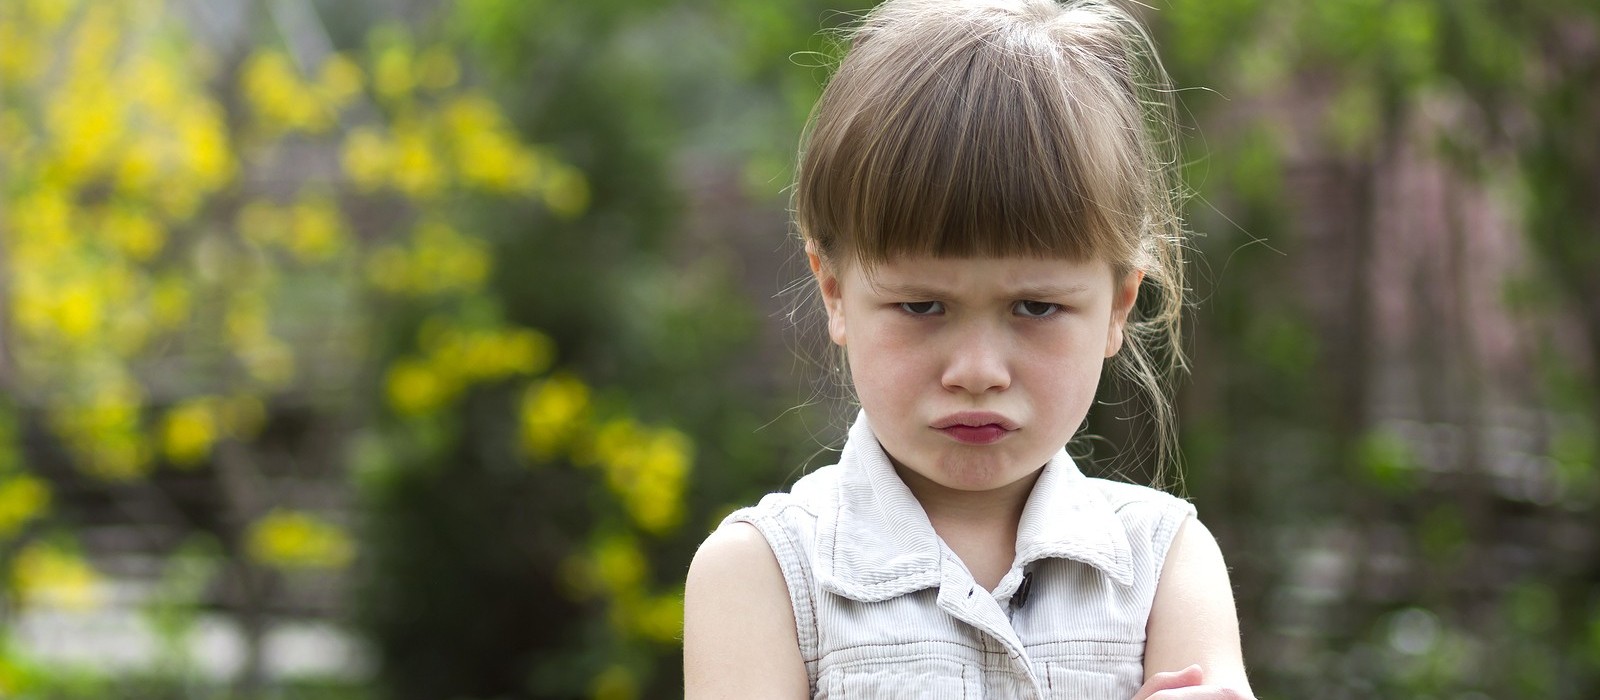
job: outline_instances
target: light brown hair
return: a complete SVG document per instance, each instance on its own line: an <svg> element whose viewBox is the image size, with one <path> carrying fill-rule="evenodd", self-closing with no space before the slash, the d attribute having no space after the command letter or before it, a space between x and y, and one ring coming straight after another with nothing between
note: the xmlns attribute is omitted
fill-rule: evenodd
<svg viewBox="0 0 1600 700"><path fill-rule="evenodd" d="M1153 420L1156 481L1177 456L1175 415L1169 395L1170 380L1185 364L1180 344L1180 319L1184 308L1182 195L1175 175L1176 143L1170 84L1146 32L1134 17L1114 4L1097 0L888 0L844 32L849 48L813 111L802 145L792 203L798 231L828 265L859 264L868 269L898 256L983 257L1018 256L1108 261L1119 279L1133 269L1145 275L1122 350L1112 359L1112 371L1141 393Z"/></svg>

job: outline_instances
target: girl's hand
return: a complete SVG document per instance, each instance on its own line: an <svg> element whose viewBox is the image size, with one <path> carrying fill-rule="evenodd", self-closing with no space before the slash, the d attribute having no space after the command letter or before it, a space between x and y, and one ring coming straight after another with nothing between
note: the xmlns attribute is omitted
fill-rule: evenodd
<svg viewBox="0 0 1600 700"><path fill-rule="evenodd" d="M1133 700L1254 700L1251 695L1233 688L1211 685L1203 685L1203 671L1199 665L1191 665L1185 669L1174 672L1163 672L1154 674L1140 689Z"/></svg>

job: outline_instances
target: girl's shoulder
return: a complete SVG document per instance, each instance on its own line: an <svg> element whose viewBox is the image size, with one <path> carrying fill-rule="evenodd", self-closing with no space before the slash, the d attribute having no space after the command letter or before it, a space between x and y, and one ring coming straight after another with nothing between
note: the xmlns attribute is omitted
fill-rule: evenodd
<svg viewBox="0 0 1600 700"><path fill-rule="evenodd" d="M1135 552L1154 559L1151 563L1159 565L1182 525L1197 514L1195 506L1189 501L1158 489L1137 484L1102 478L1084 478L1104 500L1106 507L1114 514L1129 545Z"/></svg>
<svg viewBox="0 0 1600 700"><path fill-rule="evenodd" d="M735 510L723 518L714 537L726 531L740 532L740 539L759 536L765 543L761 553L763 557L775 559L787 579L792 581L810 578L811 560L815 548L814 541L820 519L836 504L838 485L842 469L839 465L830 465L806 474L787 491L767 494L757 504ZM748 545L740 550L748 553L758 548Z"/></svg>
<svg viewBox="0 0 1600 700"><path fill-rule="evenodd" d="M1186 500L1162 490L1138 484L1102 478L1085 477L1084 481L1096 488L1114 512L1120 513L1129 508L1143 508L1160 510L1175 509L1192 515L1195 511L1193 504Z"/></svg>
<svg viewBox="0 0 1600 700"><path fill-rule="evenodd" d="M739 509L724 518L723 523L750 521L767 518L788 518L797 517L815 520L836 498L837 487L842 470L841 465L836 464L817 469L803 476L788 491L769 493L755 505Z"/></svg>
<svg viewBox="0 0 1600 700"><path fill-rule="evenodd" d="M1196 513L1191 503L1156 489L1119 481L1084 476L1075 469L1059 469L1041 476L1019 525L1017 554L1024 563L1044 559L1065 559L1091 565L1112 580L1148 594L1154 591L1156 577L1178 530Z"/></svg>

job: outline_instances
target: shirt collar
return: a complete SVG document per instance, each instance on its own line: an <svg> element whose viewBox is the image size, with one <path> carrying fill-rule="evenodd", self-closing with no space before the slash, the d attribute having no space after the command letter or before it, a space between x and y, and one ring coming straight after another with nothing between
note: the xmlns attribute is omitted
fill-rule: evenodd
<svg viewBox="0 0 1600 700"><path fill-rule="evenodd" d="M861 602L874 602L941 585L943 566L959 566L953 561L945 564L944 547L921 506L895 471L862 412L853 426L840 458L840 473L833 507L825 510L819 520L816 568L820 584L827 590ZM1123 526L1103 495L1084 477L1063 449L1052 457L1032 489L1019 523L1014 570L1044 558L1064 558L1090 564L1124 586L1133 584L1131 550Z"/></svg>

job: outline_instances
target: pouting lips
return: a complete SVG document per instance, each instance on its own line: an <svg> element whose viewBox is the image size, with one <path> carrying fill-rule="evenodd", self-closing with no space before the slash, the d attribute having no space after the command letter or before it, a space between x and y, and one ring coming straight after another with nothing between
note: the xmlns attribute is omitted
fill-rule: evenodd
<svg viewBox="0 0 1600 700"><path fill-rule="evenodd" d="M1006 436L1010 432L997 425L992 424L983 426L956 426L944 429L941 431L962 443L975 444L991 444Z"/></svg>
<svg viewBox="0 0 1600 700"><path fill-rule="evenodd" d="M930 427L940 430L957 427L973 427L996 426L1005 431L1017 430L1021 427L1015 422L1003 415L998 413L983 411L967 411L948 415L933 422Z"/></svg>

